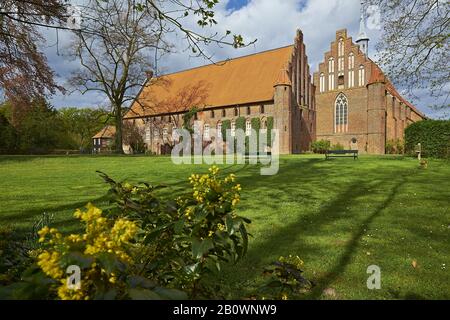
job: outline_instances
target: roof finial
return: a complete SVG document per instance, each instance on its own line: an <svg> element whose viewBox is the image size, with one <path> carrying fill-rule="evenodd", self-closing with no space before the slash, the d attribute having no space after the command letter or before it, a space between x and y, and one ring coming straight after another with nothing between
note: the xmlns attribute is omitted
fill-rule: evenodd
<svg viewBox="0 0 450 320"><path fill-rule="evenodd" d="M365 27L365 23L364 4L364 0L361 0L361 9L360 26L359 33L357 38L356 43L359 44L361 49L366 56L368 56L368 46L369 38L367 35Z"/></svg>

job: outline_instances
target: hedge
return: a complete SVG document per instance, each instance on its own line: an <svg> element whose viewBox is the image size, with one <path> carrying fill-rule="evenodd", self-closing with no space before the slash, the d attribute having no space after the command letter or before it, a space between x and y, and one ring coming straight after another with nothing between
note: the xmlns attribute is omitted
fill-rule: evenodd
<svg viewBox="0 0 450 320"><path fill-rule="evenodd" d="M450 120L427 120L413 123L405 129L405 151L409 154L415 154L415 150L418 143L421 143L422 155L426 157L449 158L450 154Z"/></svg>

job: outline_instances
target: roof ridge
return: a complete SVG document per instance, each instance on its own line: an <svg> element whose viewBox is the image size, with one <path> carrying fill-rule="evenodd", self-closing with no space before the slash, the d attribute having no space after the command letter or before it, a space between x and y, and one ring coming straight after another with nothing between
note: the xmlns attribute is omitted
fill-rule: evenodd
<svg viewBox="0 0 450 320"><path fill-rule="evenodd" d="M290 47L294 47L294 44L290 44L292 45L288 45L265 50L245 55L216 62L217 63L211 63L190 68L172 72L155 77L156 78L160 78L166 76L174 75L176 74L185 72L206 67L217 65L221 63L225 63L233 61L240 59L249 57L274 51L287 48Z"/></svg>

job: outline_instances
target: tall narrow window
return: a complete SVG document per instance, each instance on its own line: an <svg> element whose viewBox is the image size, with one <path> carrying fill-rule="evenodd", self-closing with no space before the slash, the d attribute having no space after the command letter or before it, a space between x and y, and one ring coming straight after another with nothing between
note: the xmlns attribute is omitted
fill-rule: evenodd
<svg viewBox="0 0 450 320"><path fill-rule="evenodd" d="M173 141L178 142L180 137L178 131L177 133L178 128L175 126L173 127L172 128L172 137Z"/></svg>
<svg viewBox="0 0 450 320"><path fill-rule="evenodd" d="M210 138L210 126L209 124L205 124L204 127L203 135L204 139L205 140L209 140Z"/></svg>
<svg viewBox="0 0 450 320"><path fill-rule="evenodd" d="M329 62L328 69L329 73L334 73L334 58L329 58Z"/></svg>
<svg viewBox="0 0 450 320"><path fill-rule="evenodd" d="M348 86L349 88L353 88L355 83L354 70L349 70L348 73Z"/></svg>
<svg viewBox="0 0 450 320"><path fill-rule="evenodd" d="M222 111L222 117L226 117L226 111L224 108Z"/></svg>
<svg viewBox="0 0 450 320"><path fill-rule="evenodd" d="M365 84L365 69L363 65L361 65L359 69L359 86L364 86Z"/></svg>
<svg viewBox="0 0 450 320"><path fill-rule="evenodd" d="M151 131L149 127L148 126L145 130L145 139L146 141L150 141L151 139Z"/></svg>
<svg viewBox="0 0 450 320"><path fill-rule="evenodd" d="M248 119L246 121L246 136L250 136L251 134L252 125L251 127L251 121L252 120Z"/></svg>
<svg viewBox="0 0 450 320"><path fill-rule="evenodd" d="M352 53L350 53L348 59L348 67L349 69L353 69L354 67L354 54Z"/></svg>
<svg viewBox="0 0 450 320"><path fill-rule="evenodd" d="M238 116L239 115L239 111L237 107L235 108L234 109L234 116Z"/></svg>
<svg viewBox="0 0 450 320"><path fill-rule="evenodd" d="M330 58L329 60L328 71L329 69L328 82L328 89L330 90L334 90L335 88L335 80L334 69L335 71L334 62L334 58Z"/></svg>
<svg viewBox="0 0 450 320"><path fill-rule="evenodd" d="M247 115L250 115L251 113L251 109L249 105L246 110Z"/></svg>
<svg viewBox="0 0 450 320"><path fill-rule="evenodd" d="M355 58L353 53L350 53L348 57L348 70L349 68L348 75L348 87L351 88L355 86L355 79L354 64Z"/></svg>
<svg viewBox="0 0 450 320"><path fill-rule="evenodd" d="M214 118L215 117L215 113L214 110L211 110L211 118Z"/></svg>
<svg viewBox="0 0 450 320"><path fill-rule="evenodd" d="M328 89L330 90L334 90L335 88L335 78L334 73L330 74L329 73L329 78Z"/></svg>
<svg viewBox="0 0 450 320"><path fill-rule="evenodd" d="M320 91L321 93L325 92L325 77L324 73L321 73L320 76Z"/></svg>
<svg viewBox="0 0 450 320"><path fill-rule="evenodd" d="M343 72L344 70L344 57L339 57L338 60L338 72Z"/></svg>
<svg viewBox="0 0 450 320"><path fill-rule="evenodd" d="M340 56L344 56L344 39L342 38L340 38L338 44L338 55Z"/></svg>
<svg viewBox="0 0 450 320"><path fill-rule="evenodd" d="M236 126L235 121L232 121L231 124L231 136L234 137L235 135Z"/></svg>
<svg viewBox="0 0 450 320"><path fill-rule="evenodd" d="M265 107L266 106L262 105L260 107L260 113L263 114L265 113Z"/></svg>
<svg viewBox="0 0 450 320"><path fill-rule="evenodd" d="M335 102L335 131L336 133L347 132L348 130L348 101L346 96L342 93L340 93L337 98Z"/></svg>
<svg viewBox="0 0 450 320"><path fill-rule="evenodd" d="M222 139L222 122L219 121L217 124L217 138Z"/></svg>

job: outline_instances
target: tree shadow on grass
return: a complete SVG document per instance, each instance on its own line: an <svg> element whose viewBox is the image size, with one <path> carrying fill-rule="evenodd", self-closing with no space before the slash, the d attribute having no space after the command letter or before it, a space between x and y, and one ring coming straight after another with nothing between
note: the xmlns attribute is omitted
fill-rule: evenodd
<svg viewBox="0 0 450 320"><path fill-rule="evenodd" d="M316 299L320 297L325 289L337 279L345 270L350 263L353 255L360 243L362 238L374 220L381 214L383 210L391 204L395 198L399 189L405 183L405 177L401 177L400 180L395 183L385 200L379 204L365 220L360 223L357 230L353 234L351 239L346 246L344 252L335 265L327 274L316 280L317 285L307 297L311 299Z"/></svg>
<svg viewBox="0 0 450 320"><path fill-rule="evenodd" d="M299 214L300 218L296 222L277 231L255 245L250 247L246 261L254 265L260 264L262 260L267 259L268 253L272 253L274 245L279 247L280 255L294 246L301 249L302 255L317 257L321 251L312 245L305 242L305 237L321 236L321 227L344 220L355 219L352 215L345 214L346 208L354 203L356 199L367 195L368 190L386 189L386 181L380 178L389 176L389 172L384 172L381 177L379 172L375 172L371 177L363 176L353 180L349 183L342 185L343 190L331 201L322 206L318 213L314 212L307 214ZM326 274L315 280L316 286L310 293L304 296L308 299L316 299L320 297L323 291L339 277L350 263L353 255L366 231L377 217L391 204L399 190L405 181L406 175L401 176L394 177L389 184L393 185L384 200L377 205L367 216L363 221L357 224L357 230L353 232L350 240L345 242L344 252L338 259L334 266ZM321 180L325 183L324 178L331 173L332 167L315 167L318 159L311 159L311 161L302 162L302 181L316 182ZM277 185L277 189L285 190L292 187L292 181ZM280 208L281 203L275 199L268 205L275 209ZM275 183L280 177L271 177L264 183ZM284 175L290 176L292 168L284 168ZM259 274L253 272L250 276L254 280ZM349 225L356 225L353 220ZM342 168L342 164L338 166Z"/></svg>
<svg viewBox="0 0 450 320"><path fill-rule="evenodd" d="M44 213L52 214L56 214L59 212L67 210L71 210L75 211L77 208L81 208L85 206L88 202L97 203L103 202L109 199L106 194L102 196L92 200L74 202L58 206L42 208L36 208L15 213L16 214L9 215L5 217L0 217L0 222L3 224L13 223L17 221L21 222L29 219L36 218L40 216Z"/></svg>

